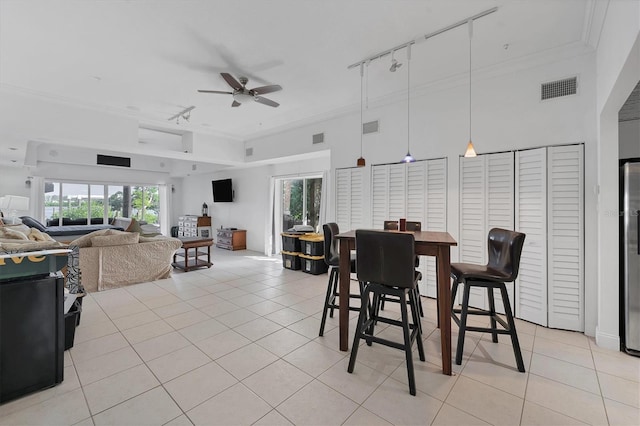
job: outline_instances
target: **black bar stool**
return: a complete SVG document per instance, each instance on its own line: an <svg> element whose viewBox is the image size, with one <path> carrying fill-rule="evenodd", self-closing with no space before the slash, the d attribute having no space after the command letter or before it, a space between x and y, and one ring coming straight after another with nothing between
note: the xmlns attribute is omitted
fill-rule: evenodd
<svg viewBox="0 0 640 426"><path fill-rule="evenodd" d="M361 337L365 340L369 347L374 342L406 351L405 352L409 386L411 395L416 395L416 390L412 354L413 341L417 343L420 360L425 360L415 289L417 282L417 275L414 268L415 254L415 242L413 234L393 233L365 230L356 230L357 279L365 283L361 301L361 307L350 357L348 372L353 373ZM399 299L401 311L401 321L379 316L379 311L375 307L379 299L386 295L393 295ZM388 340L374 335L374 329L377 322L403 327L403 343ZM373 304L369 303L370 294L373 294ZM410 322L407 306L411 309L411 320Z"/></svg>
<svg viewBox="0 0 640 426"><path fill-rule="evenodd" d="M323 225L324 241L324 261L330 267L330 272L327 290L324 305L322 318L320 327L319 336L323 336L328 311L330 317L333 318L334 310L339 308L336 298L340 296L338 291L339 273L339 243L335 237L339 232L339 226L335 223L328 223ZM350 298L360 299L363 290L362 283L359 283L360 287L360 294L349 294ZM356 267L355 258L351 258L351 273L356 272ZM360 307L355 307L349 306L349 310L355 311L359 311Z"/></svg>
<svg viewBox="0 0 640 426"><path fill-rule="evenodd" d="M517 278L521 254L526 234L498 228L492 228L488 236L488 256L489 260L487 265L481 265L462 263L451 263L451 275L454 281L452 288L452 317L459 327L458 341L455 362L460 366L462 359L465 331L490 332L494 343L498 343L498 334L510 334L518 370L525 373L525 370L512 312L505 283L512 282ZM489 310L469 308L470 287L482 287L487 289ZM467 315L481 315L490 317L491 328L467 326ZM506 322L496 313L493 289L500 289L506 317ZM453 308L454 302L459 284L463 284L463 299L461 308ZM501 329L497 329L497 323L501 325Z"/></svg>

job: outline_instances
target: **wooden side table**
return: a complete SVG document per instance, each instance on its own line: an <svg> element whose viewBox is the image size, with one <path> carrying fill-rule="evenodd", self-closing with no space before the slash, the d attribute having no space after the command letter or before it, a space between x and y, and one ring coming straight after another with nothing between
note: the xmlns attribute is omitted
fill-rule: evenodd
<svg viewBox="0 0 640 426"><path fill-rule="evenodd" d="M187 273L190 269L205 267L209 268L213 265L211 262L211 247L213 244L213 238L188 237L179 238L182 242L182 254L179 249L174 255L173 258L172 266L183 270ZM200 255L204 257L205 253L198 250L202 247L206 247L206 252L207 260L200 259ZM181 256L185 260L177 260L177 256ZM194 249L194 253L190 254L190 249Z"/></svg>

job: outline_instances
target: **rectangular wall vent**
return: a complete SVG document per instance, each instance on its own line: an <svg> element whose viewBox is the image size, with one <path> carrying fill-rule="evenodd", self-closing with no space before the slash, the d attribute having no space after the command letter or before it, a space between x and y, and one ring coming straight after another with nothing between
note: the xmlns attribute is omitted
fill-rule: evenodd
<svg viewBox="0 0 640 426"><path fill-rule="evenodd" d="M312 144L316 144L323 143L324 141L324 133L320 133L318 134L314 134L312 137Z"/></svg>
<svg viewBox="0 0 640 426"><path fill-rule="evenodd" d="M97 154L97 165L104 165L124 167L131 167L131 159L127 157L122 157L105 155Z"/></svg>
<svg viewBox="0 0 640 426"><path fill-rule="evenodd" d="M379 124L378 120L377 120L369 122L363 123L362 128L362 133L365 134L375 133L378 132L379 128Z"/></svg>
<svg viewBox="0 0 640 426"><path fill-rule="evenodd" d="M575 95L577 92L577 77L568 78L546 83L541 84L541 100L544 100L571 95Z"/></svg>
<svg viewBox="0 0 640 426"><path fill-rule="evenodd" d="M253 155L253 147L249 148L246 148L245 151L245 156L248 157Z"/></svg>

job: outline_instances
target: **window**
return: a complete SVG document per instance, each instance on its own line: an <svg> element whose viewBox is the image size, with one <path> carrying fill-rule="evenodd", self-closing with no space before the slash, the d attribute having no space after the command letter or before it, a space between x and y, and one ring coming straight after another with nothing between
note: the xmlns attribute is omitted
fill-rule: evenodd
<svg viewBox="0 0 640 426"><path fill-rule="evenodd" d="M160 218L160 203L158 186L146 186L95 184L64 182L46 182L44 198L44 218L49 226L63 224L62 218L88 223L99 224L115 217L122 217L133 218L151 224L159 224Z"/></svg>

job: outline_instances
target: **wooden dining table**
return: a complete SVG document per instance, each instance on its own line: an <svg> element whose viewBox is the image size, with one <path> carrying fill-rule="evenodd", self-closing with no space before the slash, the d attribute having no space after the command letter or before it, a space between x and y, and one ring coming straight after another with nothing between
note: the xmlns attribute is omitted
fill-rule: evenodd
<svg viewBox="0 0 640 426"><path fill-rule="evenodd" d="M450 248L458 244L448 232L424 231L411 232L415 239L415 255L436 256L437 283L438 289L439 323L441 339L442 364L443 374L452 375L451 350L451 298L450 275ZM339 276L339 294L350 294L350 252L355 249L355 229L336 235L340 243ZM349 297L339 297L339 346L341 351L347 351L349 347L348 339L349 333ZM400 231L382 231L386 232L402 232Z"/></svg>

